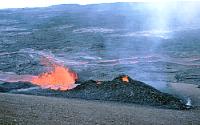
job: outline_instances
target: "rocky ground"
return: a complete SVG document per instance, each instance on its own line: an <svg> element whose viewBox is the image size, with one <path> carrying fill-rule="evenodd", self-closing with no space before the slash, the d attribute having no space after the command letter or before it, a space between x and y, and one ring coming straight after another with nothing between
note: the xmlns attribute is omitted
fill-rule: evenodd
<svg viewBox="0 0 200 125"><path fill-rule="evenodd" d="M84 100L60 98L35 96L29 95L8 94L4 94L0 93L0 124L5 125L14 125L12 124L21 125L45 125L43 124L54 125L56 124L61 125L73 125L77 124L90 125L98 124L99 125L116 125L114 124L123 125L149 125L153 124L160 125L166 124L164 125L199 125L200 121L200 109L182 110L176 110L162 109L149 106L144 106L134 104L130 104L110 102L88 101Z"/></svg>

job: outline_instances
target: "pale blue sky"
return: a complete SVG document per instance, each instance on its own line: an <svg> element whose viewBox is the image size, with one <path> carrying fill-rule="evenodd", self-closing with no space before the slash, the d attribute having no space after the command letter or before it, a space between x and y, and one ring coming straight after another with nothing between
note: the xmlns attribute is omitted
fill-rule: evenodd
<svg viewBox="0 0 200 125"><path fill-rule="evenodd" d="M157 2L170 1L168 0L0 0L0 9L7 8L16 8L33 7L43 7L52 5L63 4L80 4L84 5L87 4L104 3L122 2ZM177 1L175 0L169 0L172 1ZM185 0L188 1L192 1L190 0ZM182 1L184 0L180 0L178 1Z"/></svg>

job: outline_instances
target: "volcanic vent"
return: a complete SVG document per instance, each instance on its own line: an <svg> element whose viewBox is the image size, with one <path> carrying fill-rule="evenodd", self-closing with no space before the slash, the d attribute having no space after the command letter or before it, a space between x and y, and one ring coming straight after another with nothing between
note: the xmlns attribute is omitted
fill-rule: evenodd
<svg viewBox="0 0 200 125"><path fill-rule="evenodd" d="M0 80L5 82L0 85L0 92L18 93L27 94L39 95L64 97L73 98L79 98L93 100L117 101L122 102L143 104L160 106L170 108L182 109L187 108L184 102L180 99L168 94L160 92L160 91L142 82L131 79L128 75L121 75L117 77L111 81L96 81L92 80L84 81L77 80L78 78L77 74L62 64L59 63L54 59L50 57L43 57L40 62L43 65L48 69L44 72L38 75L23 75L9 74L3 73L5 74L0 74L2 79Z"/></svg>

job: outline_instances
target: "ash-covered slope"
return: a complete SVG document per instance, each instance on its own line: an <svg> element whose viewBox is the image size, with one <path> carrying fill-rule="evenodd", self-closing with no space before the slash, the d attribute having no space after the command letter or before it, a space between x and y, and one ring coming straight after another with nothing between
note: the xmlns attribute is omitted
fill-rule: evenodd
<svg viewBox="0 0 200 125"><path fill-rule="evenodd" d="M10 92L14 93L29 94L37 95L50 96L63 97L74 98L78 98L92 100L114 101L132 103L133 103L158 106L166 108L181 109L186 109L187 107L184 102L184 101L178 98L168 94L161 92L158 90L142 82L134 80L127 76L121 75L122 76L117 77L111 81L96 81L92 80L81 82L82 81L76 82L81 85L79 85L75 88L71 90L65 91L58 91L46 89L31 89L27 91L23 91L15 90L14 88L18 89L20 87L16 85L20 84L19 83L6 85L7 83L5 85L1 85L0 89L3 93L3 86L5 86L6 91L7 90L11 90ZM127 77L128 81L128 82L122 80L123 77ZM27 85L23 83L25 88L27 88ZM9 85L12 89L7 88ZM21 85L20 88L22 88Z"/></svg>

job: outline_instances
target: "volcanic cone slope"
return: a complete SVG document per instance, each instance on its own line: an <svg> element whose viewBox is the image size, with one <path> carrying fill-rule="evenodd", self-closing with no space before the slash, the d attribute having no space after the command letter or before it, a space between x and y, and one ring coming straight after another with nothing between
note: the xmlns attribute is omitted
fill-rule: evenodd
<svg viewBox="0 0 200 125"><path fill-rule="evenodd" d="M180 99L169 94L161 92L158 90L142 82L134 80L129 77L127 77L129 82L123 81L122 79L127 76L124 75L120 75L122 76L117 77L111 81L102 81L102 82L90 80L82 83L74 89L69 91L68 92L69 97L70 96L87 99L91 99L115 101L143 104L159 106L166 107L166 108L183 109L187 108L183 101L183 100Z"/></svg>
<svg viewBox="0 0 200 125"><path fill-rule="evenodd" d="M166 93L161 92L158 90L142 82L134 80L129 77L125 75L121 75L110 81L96 81L92 80L84 81L78 81L77 84L80 84L75 88L70 90L64 91L45 89L31 89L27 91L15 91L15 87L17 87L16 89L20 88L21 90L22 86L18 86L14 83L5 86L8 83L3 84L1 87L2 92L8 92L8 90L13 90L9 92L23 94L29 94L47 96L63 97L72 98L78 98L90 100L114 101L130 103L135 103L140 104L157 106L165 108L180 109L184 109L188 108L185 104L185 102L179 98ZM123 78L127 78L127 80L123 82ZM23 84L27 89L28 82L27 85L26 86L24 82ZM2 91L5 90L3 86L4 84L6 91ZM7 88L11 86L11 89Z"/></svg>

